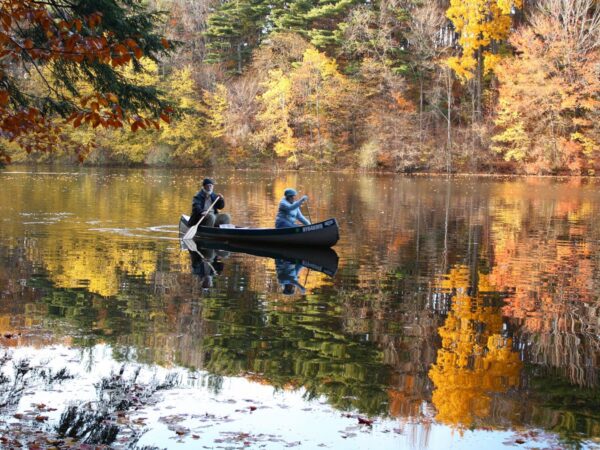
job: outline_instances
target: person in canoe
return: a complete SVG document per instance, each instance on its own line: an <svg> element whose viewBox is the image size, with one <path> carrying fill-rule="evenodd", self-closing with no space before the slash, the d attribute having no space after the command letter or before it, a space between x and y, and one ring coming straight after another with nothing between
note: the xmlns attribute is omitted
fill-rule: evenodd
<svg viewBox="0 0 600 450"><path fill-rule="evenodd" d="M229 224L231 221L229 214L219 213L219 210L225 207L224 197L220 194L213 193L214 187L214 181L209 178L205 178L202 183L202 187L193 198L192 207L192 213L188 221L188 226L192 227L204 216L201 226L212 227L218 227L223 224Z"/></svg>
<svg viewBox="0 0 600 450"><path fill-rule="evenodd" d="M284 191L284 198L280 201L275 222L275 228L285 228L297 226L296 221L300 222L304 225L310 225L310 221L304 217L300 209L301 205L308 200L308 197L305 195L296 202L297 190L289 188Z"/></svg>

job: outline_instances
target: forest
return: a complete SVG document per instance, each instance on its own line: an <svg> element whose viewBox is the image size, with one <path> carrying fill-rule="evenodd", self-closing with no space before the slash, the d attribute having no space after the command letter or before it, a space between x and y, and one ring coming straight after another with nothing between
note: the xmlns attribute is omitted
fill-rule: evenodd
<svg viewBox="0 0 600 450"><path fill-rule="evenodd" d="M0 20L1 71L0 88L0 158L3 162L108 165L150 165L319 170L378 170L395 172L496 173L563 175L595 175L600 166L600 3L596 0L268 0L130 0L70 3L61 1L4 0Z"/></svg>

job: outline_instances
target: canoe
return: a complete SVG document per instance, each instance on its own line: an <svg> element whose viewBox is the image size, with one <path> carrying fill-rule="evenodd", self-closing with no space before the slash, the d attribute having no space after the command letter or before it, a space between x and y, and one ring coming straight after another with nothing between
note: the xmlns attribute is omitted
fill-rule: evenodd
<svg viewBox="0 0 600 450"><path fill-rule="evenodd" d="M318 247L284 246L278 245L247 242L232 242L201 240L196 239L192 241L202 253L202 249L222 250L230 252L250 254L250 255L288 261L301 264L306 267L333 277L337 271L339 259L337 253L333 249L326 247ZM190 246L192 243L182 240L182 248L189 250L193 250Z"/></svg>
<svg viewBox="0 0 600 450"><path fill-rule="evenodd" d="M328 219L328 220L305 226L299 226L287 228L244 228L240 227L224 228L199 226L195 238L196 239L261 243L290 246L333 247L339 239L339 228L336 219ZM183 236L189 228L187 224L188 216L182 215L180 219L179 228L180 236Z"/></svg>

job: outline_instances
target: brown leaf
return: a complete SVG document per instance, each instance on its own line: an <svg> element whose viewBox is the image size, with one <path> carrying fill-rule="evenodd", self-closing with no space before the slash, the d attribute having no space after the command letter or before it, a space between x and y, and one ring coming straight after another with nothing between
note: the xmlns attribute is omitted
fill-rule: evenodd
<svg viewBox="0 0 600 450"><path fill-rule="evenodd" d="M363 424L368 426L372 426L373 422L373 420L368 419L360 417L358 417L358 422L359 424Z"/></svg>

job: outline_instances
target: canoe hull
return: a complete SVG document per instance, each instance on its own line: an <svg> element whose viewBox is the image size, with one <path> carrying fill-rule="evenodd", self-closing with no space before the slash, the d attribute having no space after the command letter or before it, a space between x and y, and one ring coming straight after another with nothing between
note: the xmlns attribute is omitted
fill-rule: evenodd
<svg viewBox="0 0 600 450"><path fill-rule="evenodd" d="M335 245L339 239L339 228L336 219L328 219L328 220L306 226L301 226L277 229L273 228L227 228L207 227L199 226L194 239L262 243L274 245L297 246L331 247ZM183 235L189 228L187 225L188 216L182 215L180 221L179 227L180 235Z"/></svg>

